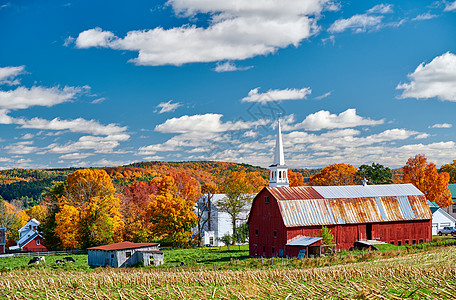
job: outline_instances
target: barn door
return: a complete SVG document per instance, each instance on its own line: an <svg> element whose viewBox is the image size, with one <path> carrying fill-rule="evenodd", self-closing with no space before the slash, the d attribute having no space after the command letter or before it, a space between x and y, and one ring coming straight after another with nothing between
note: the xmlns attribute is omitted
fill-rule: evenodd
<svg viewBox="0 0 456 300"><path fill-rule="evenodd" d="M368 240L372 240L372 224L366 224L366 239Z"/></svg>

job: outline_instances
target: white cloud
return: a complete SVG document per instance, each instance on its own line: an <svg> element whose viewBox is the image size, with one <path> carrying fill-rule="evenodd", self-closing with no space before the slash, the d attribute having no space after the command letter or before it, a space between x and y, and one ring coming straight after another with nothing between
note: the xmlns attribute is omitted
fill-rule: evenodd
<svg viewBox="0 0 456 300"><path fill-rule="evenodd" d="M20 83L19 80L15 79L15 77L19 75L24 73L25 67L26 66L19 66L17 67L6 67L0 68L0 84L16 85Z"/></svg>
<svg viewBox="0 0 456 300"><path fill-rule="evenodd" d="M322 110L315 113L309 115L300 123L292 125L284 124L283 128L288 131L291 130L303 129L311 131L316 131L326 129L347 128L361 126L371 126L383 124L385 120L373 120L369 118L364 118L356 114L356 109L347 109L346 111L342 112L338 115L336 114L332 114L328 111Z"/></svg>
<svg viewBox="0 0 456 300"><path fill-rule="evenodd" d="M411 20L414 21L419 21L432 19L437 17L437 15L435 15L428 13L423 13L425 14L421 14Z"/></svg>
<svg viewBox="0 0 456 300"><path fill-rule="evenodd" d="M34 136L34 134L28 133L26 134L25 134L20 138L23 139L32 139Z"/></svg>
<svg viewBox="0 0 456 300"><path fill-rule="evenodd" d="M242 71L247 70L252 68L252 66L245 67L241 67L237 66L233 63L229 61L226 62L222 63L217 63L216 67L215 67L214 71L219 73L222 72L223 72Z"/></svg>
<svg viewBox="0 0 456 300"><path fill-rule="evenodd" d="M431 126L428 127L430 128L452 128L452 124L446 123L443 123L439 124L435 124Z"/></svg>
<svg viewBox="0 0 456 300"><path fill-rule="evenodd" d="M103 47L108 47L110 43L115 37L114 33L107 31L103 31L101 28L97 27L96 28L87 30L80 33L75 43L77 48ZM65 43L71 43L73 38L69 37Z"/></svg>
<svg viewBox="0 0 456 300"><path fill-rule="evenodd" d="M94 104L98 104L103 102L107 99L103 97L99 98L98 98L92 101L91 103Z"/></svg>
<svg viewBox="0 0 456 300"><path fill-rule="evenodd" d="M368 13L375 14L382 14L391 13L393 12L392 5L390 4L379 4L375 6L368 10L367 11Z"/></svg>
<svg viewBox="0 0 456 300"><path fill-rule="evenodd" d="M446 5L444 9L444 11L455 11L456 9L456 1L448 3L446 3Z"/></svg>
<svg viewBox="0 0 456 300"><path fill-rule="evenodd" d="M23 155L32 153L36 152L39 148L32 146L33 142L31 141L23 141L25 142L20 142L12 144L10 144L4 147L9 153Z"/></svg>
<svg viewBox="0 0 456 300"><path fill-rule="evenodd" d="M351 17L347 19L338 19L332 24L328 30L331 33L339 33L351 29L353 32L358 33L364 32L370 29L375 28L382 22L383 16L373 16L365 14L359 14Z"/></svg>
<svg viewBox="0 0 456 300"><path fill-rule="evenodd" d="M194 115L190 116L186 115L178 118L174 118L166 120L165 123L160 124L155 127L155 131L166 133L183 133L194 132L209 133L231 131L254 128L253 127L266 124L270 121L265 120L261 120L248 122L240 120L232 122L230 121L224 123L220 120L223 115L221 114L215 114L209 113L202 115Z"/></svg>
<svg viewBox="0 0 456 300"><path fill-rule="evenodd" d="M123 134L117 134L104 137L94 136L83 136L79 138L77 142L69 142L63 145L53 144L47 146L48 152L55 153L74 153L75 151L88 150L94 150L95 153L113 153L115 148L119 146L121 141L125 141L129 139L129 135Z"/></svg>
<svg viewBox="0 0 456 300"><path fill-rule="evenodd" d="M304 99L308 95L311 93L311 89L309 87L300 89L269 90L264 93L258 93L259 88L256 88L249 91L248 96L243 98L241 101L244 102L252 102L265 103L273 101L292 100Z"/></svg>
<svg viewBox="0 0 456 300"><path fill-rule="evenodd" d="M98 121L94 120L87 120L82 118L78 118L73 120L62 120L58 118L53 119L49 120L38 118L33 118L29 120L23 119L16 119L15 123L22 125L21 128L37 129L48 130L68 130L72 132L87 133L95 135L111 135L120 134L126 131L128 127L122 127L112 123L107 125L101 125Z"/></svg>
<svg viewBox="0 0 456 300"><path fill-rule="evenodd" d="M332 93L332 91L328 92L322 95L315 97L313 98L319 100L329 97Z"/></svg>
<svg viewBox="0 0 456 300"><path fill-rule="evenodd" d="M425 99L437 97L441 100L456 101L456 55L448 52L433 59L430 63L426 64L424 62L419 65L413 73L407 75L410 80L410 83L401 83L395 88L403 91L399 98L408 98Z"/></svg>
<svg viewBox="0 0 456 300"><path fill-rule="evenodd" d="M81 92L81 88L69 87L67 86L62 89L57 87L49 88L35 86L29 89L24 87L19 87L13 90L5 91L0 90L0 109L14 110L21 109L26 109L33 106L43 106L50 107L61 103L70 101L75 97L77 93Z"/></svg>
<svg viewBox="0 0 456 300"><path fill-rule="evenodd" d="M77 153L71 153L63 155L62 155L58 158L62 159L75 160L81 159L84 159L88 157L94 155L90 153L79 153L75 152Z"/></svg>
<svg viewBox="0 0 456 300"><path fill-rule="evenodd" d="M104 31L100 28L90 29L80 33L76 41L76 48L103 47L121 50L137 51L139 56L131 61L139 65L157 66L162 65L179 65L195 62L209 62L231 60L242 60L260 55L266 55L291 45L298 46L300 42L318 31L315 21L324 9L330 9L334 7L329 1L321 0L271 0L248 1L171 0L167 2L178 15L191 18L200 13L210 15L210 24L207 28L188 25L166 29L159 27L152 29L129 31L124 38L116 37L111 31Z"/></svg>
<svg viewBox="0 0 456 300"><path fill-rule="evenodd" d="M161 110L157 112L160 114L168 112L173 112L179 107L183 105L180 103L172 103L172 100L171 100L167 102L161 102L161 103L157 105L157 109L159 109Z"/></svg>

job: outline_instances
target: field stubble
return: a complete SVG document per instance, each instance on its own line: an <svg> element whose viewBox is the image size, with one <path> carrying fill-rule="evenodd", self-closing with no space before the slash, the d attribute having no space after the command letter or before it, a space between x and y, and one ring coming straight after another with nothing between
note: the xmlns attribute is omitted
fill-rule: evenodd
<svg viewBox="0 0 456 300"><path fill-rule="evenodd" d="M224 270L209 271L205 269L198 270L160 269L122 269L100 268L92 272L80 272L72 271L58 272L51 270L27 270L1 273L0 284L0 298L19 299L200 299L298 299L306 298L315 299L400 299L409 298L456 299L456 247L447 247L426 252L364 262L316 268L311 268Z"/></svg>

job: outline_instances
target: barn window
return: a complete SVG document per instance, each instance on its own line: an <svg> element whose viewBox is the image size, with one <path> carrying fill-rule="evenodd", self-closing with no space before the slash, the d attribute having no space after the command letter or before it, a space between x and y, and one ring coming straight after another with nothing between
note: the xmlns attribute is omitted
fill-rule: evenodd
<svg viewBox="0 0 456 300"><path fill-rule="evenodd" d="M416 240L412 240L412 244L415 245L416 244Z"/></svg>
<svg viewBox="0 0 456 300"><path fill-rule="evenodd" d="M409 241L407 240L405 240L405 244L408 245L409 243Z"/></svg>
<svg viewBox="0 0 456 300"><path fill-rule="evenodd" d="M394 245L394 241L391 241L390 244Z"/></svg>
<svg viewBox="0 0 456 300"><path fill-rule="evenodd" d="M131 257L131 252L129 251L126 252L126 257L129 258Z"/></svg>
<svg viewBox="0 0 456 300"><path fill-rule="evenodd" d="M111 259L115 258L114 257L114 254L111 254Z"/></svg>
<svg viewBox="0 0 456 300"><path fill-rule="evenodd" d="M270 203L269 196L265 196L264 199L265 199L265 203Z"/></svg>
<svg viewBox="0 0 456 300"><path fill-rule="evenodd" d="M255 230L255 235L258 236L258 229Z"/></svg>
<svg viewBox="0 0 456 300"><path fill-rule="evenodd" d="M274 238L277 238L277 231L274 231Z"/></svg>
<svg viewBox="0 0 456 300"><path fill-rule="evenodd" d="M420 240L419 241L420 244L424 242L423 241L422 239Z"/></svg>
<svg viewBox="0 0 456 300"><path fill-rule="evenodd" d="M398 241L398 244L396 245L401 246L401 241Z"/></svg>
<svg viewBox="0 0 456 300"><path fill-rule="evenodd" d="M40 240L38 238L36 241L36 245L40 245Z"/></svg>
<svg viewBox="0 0 456 300"><path fill-rule="evenodd" d="M265 252L265 246L263 246L263 255Z"/></svg>
<svg viewBox="0 0 456 300"><path fill-rule="evenodd" d="M275 248L273 247L272 247L272 254L273 256L275 252Z"/></svg>

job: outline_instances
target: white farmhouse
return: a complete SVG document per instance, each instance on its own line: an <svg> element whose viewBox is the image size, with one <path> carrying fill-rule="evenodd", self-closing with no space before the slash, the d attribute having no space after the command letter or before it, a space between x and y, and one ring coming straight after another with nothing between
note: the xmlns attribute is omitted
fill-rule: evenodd
<svg viewBox="0 0 456 300"><path fill-rule="evenodd" d="M198 200L195 207L195 212L200 218L201 229L198 228L198 226L192 229L193 234L195 237L200 229L201 231L204 245L217 246L224 246L225 244L219 240L222 237L227 234L231 235L233 234L231 217L228 213L221 211L217 208L217 203L227 197L226 194L211 194L209 200L207 194L203 194ZM238 227L246 223L251 206L251 202L245 205L245 206L240 215L236 225ZM250 196L253 198L253 194Z"/></svg>
<svg viewBox="0 0 456 300"><path fill-rule="evenodd" d="M136 243L125 241L123 242L89 248L88 249L88 262L89 266L100 266L123 267L130 267L142 262L145 266L160 265L164 263L164 254L159 249L160 244L156 243Z"/></svg>

